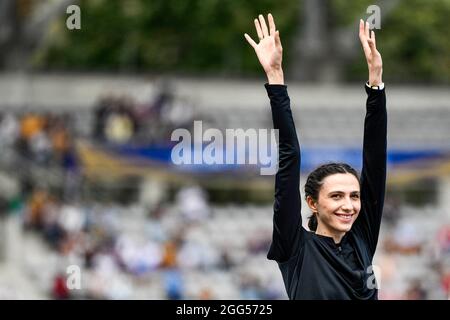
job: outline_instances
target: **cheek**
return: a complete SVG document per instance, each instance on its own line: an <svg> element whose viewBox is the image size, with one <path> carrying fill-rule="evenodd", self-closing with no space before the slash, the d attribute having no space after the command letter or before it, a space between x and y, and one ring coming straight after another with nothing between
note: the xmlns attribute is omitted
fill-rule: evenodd
<svg viewBox="0 0 450 320"><path fill-rule="evenodd" d="M329 200L331 201L323 201L318 205L318 209L320 212L327 213L331 214L339 209L341 205L339 202L333 201ZM359 201L355 201L353 204L353 206L356 212L359 214L361 207L361 202Z"/></svg>
<svg viewBox="0 0 450 320"><path fill-rule="evenodd" d="M321 210L321 212L332 213L338 209L339 208L339 204L338 202L330 201L324 201L320 206L319 210Z"/></svg>

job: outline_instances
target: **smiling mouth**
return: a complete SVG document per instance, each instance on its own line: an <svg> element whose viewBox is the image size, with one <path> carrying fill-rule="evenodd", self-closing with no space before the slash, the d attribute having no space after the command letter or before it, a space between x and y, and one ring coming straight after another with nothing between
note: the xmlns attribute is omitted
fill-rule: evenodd
<svg viewBox="0 0 450 320"><path fill-rule="evenodd" d="M335 213L336 217L337 215L339 219L340 220L344 222L351 222L352 220L352 218L354 214L341 214Z"/></svg>

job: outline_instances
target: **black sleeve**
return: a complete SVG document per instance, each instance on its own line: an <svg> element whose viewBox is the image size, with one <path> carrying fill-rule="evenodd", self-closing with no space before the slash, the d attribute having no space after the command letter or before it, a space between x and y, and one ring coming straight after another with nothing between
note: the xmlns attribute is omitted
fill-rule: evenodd
<svg viewBox="0 0 450 320"><path fill-rule="evenodd" d="M363 155L363 166L361 174L361 209L360 214L355 222L354 229L367 244L372 257L376 249L381 222L385 194L386 174L387 148L387 115L385 90L374 90L365 86L368 96L366 104L366 114L364 128Z"/></svg>
<svg viewBox="0 0 450 320"><path fill-rule="evenodd" d="M301 203L299 187L300 179L300 148L290 107L290 100L287 91L287 86L283 85L270 85L266 84L265 86L270 99L274 128L278 129L279 137L278 145L279 157L279 165L275 180L275 192L273 226L273 238L268 254L268 259L275 260L279 262L287 261L295 251L299 241L298 237L302 234L300 230L301 226Z"/></svg>

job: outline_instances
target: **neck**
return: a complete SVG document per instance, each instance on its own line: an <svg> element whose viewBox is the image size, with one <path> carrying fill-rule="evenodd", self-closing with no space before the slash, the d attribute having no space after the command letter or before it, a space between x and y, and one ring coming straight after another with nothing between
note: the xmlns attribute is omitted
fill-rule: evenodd
<svg viewBox="0 0 450 320"><path fill-rule="evenodd" d="M324 228L320 226L319 224L315 233L316 234L333 238L333 239L336 244L341 242L342 239L345 234L345 232L331 231Z"/></svg>

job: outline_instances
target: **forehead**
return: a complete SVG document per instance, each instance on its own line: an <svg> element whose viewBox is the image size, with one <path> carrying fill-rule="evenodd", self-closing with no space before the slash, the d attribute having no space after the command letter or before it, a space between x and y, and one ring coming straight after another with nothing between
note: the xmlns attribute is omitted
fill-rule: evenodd
<svg viewBox="0 0 450 320"><path fill-rule="evenodd" d="M343 174L339 173L328 176L325 178L322 186L321 191L327 192L337 191L348 192L359 191L360 189L359 183L357 179L353 174L347 173Z"/></svg>

